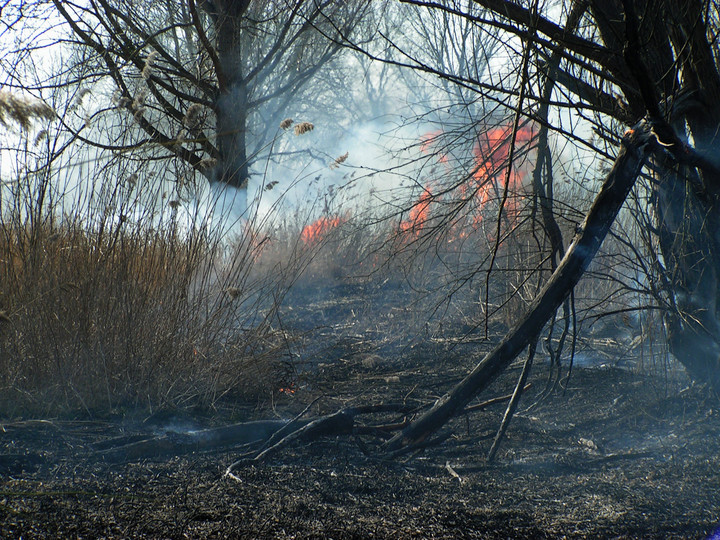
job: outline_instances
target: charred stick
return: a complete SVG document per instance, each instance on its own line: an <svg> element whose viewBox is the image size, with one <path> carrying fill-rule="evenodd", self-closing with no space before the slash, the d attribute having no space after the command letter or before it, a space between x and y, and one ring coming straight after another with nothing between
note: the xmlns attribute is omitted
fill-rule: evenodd
<svg viewBox="0 0 720 540"><path fill-rule="evenodd" d="M416 452L416 453L428 448L440 445L452 436L452 432L448 432L431 439L424 440L417 443L399 448L393 452L389 453L387 457L393 459L406 454Z"/></svg>
<svg viewBox="0 0 720 540"><path fill-rule="evenodd" d="M354 433L364 435L373 435L381 437L387 437L392 432L403 429L409 425L409 420L393 424L373 425L362 425L354 427Z"/></svg>
<svg viewBox="0 0 720 540"><path fill-rule="evenodd" d="M388 403L390 404L371 405L346 408L335 413L311 420L303 421L299 427L293 430L286 426L274 433L263 446L253 457L244 457L231 464L226 471L227 476L234 477L233 470L243 466L260 463L284 448L297 441L312 440L329 435L358 434L363 432L379 434L402 429L406 426L407 422L394 425L390 424L385 426L362 426L358 428L355 424L355 417L362 414L403 411L408 409L406 404ZM299 418L308 410L312 403L294 420L288 424L300 422Z"/></svg>
<svg viewBox="0 0 720 540"><path fill-rule="evenodd" d="M296 417L270 436L256 452L256 455L260 453L269 447L274 445L278 441L285 437L288 433L293 432L302 427L299 421L320 398L320 397L315 399L300 412Z"/></svg>
<svg viewBox="0 0 720 540"><path fill-rule="evenodd" d="M524 386L530 371L535 354L537 341L532 341L529 346L528 356L524 364L522 372L507 408L499 429L491 446L488 456L488 463L493 461L516 409L523 391Z"/></svg>
<svg viewBox="0 0 720 540"><path fill-rule="evenodd" d="M465 408L462 412L463 414L478 411L486 408L489 406L507 401L511 399L514 393L511 393L506 395L495 397L474 405ZM523 387L522 392L526 391L532 387L532 383L528 383Z"/></svg>
<svg viewBox="0 0 720 540"><path fill-rule="evenodd" d="M336 413L316 419L296 430L291 432L271 446L259 453L253 458L239 460L231 464L226 471L226 476L232 476L233 470L240 467L252 464L257 464L262 462L269 457L296 441L312 439L327 435L335 435L352 433L354 425L354 415L345 411L341 411Z"/></svg>

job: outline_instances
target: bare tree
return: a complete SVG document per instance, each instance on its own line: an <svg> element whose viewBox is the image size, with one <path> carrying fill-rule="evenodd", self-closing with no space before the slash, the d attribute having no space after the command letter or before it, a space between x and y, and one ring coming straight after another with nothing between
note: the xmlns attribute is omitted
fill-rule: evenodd
<svg viewBox="0 0 720 540"><path fill-rule="evenodd" d="M242 189L246 189L252 163L274 137L290 103L296 102L308 84L341 48L326 37L340 30L349 34L366 9L365 3L310 2L303 0L270 2L224 1L151 2L142 0L103 0L90 3L54 1L55 8L70 29L76 50L74 69L76 76L86 87L103 85L110 79L114 88L114 103L95 113L95 117L114 117L118 108L126 112L127 125L110 136L106 133L84 134L84 127L67 126L84 142L115 151L127 152L151 145L158 159L178 158L211 181Z"/></svg>

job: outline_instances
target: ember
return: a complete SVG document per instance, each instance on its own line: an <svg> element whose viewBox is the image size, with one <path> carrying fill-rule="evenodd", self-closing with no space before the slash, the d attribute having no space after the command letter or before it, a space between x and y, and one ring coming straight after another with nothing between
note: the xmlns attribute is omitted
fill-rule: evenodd
<svg viewBox="0 0 720 540"><path fill-rule="evenodd" d="M295 383L291 382L288 387L282 387L278 389L278 392L281 393L288 395L294 395L296 391Z"/></svg>

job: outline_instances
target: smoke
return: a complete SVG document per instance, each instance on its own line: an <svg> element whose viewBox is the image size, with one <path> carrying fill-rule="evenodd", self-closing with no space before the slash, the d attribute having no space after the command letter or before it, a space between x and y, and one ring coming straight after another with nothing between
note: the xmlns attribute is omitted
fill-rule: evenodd
<svg viewBox="0 0 720 540"><path fill-rule="evenodd" d="M215 182L208 184L207 189L202 191L200 199L196 203L199 208L203 208L208 217L207 221L213 228L228 232L235 229L248 219L248 203L247 188L241 189Z"/></svg>

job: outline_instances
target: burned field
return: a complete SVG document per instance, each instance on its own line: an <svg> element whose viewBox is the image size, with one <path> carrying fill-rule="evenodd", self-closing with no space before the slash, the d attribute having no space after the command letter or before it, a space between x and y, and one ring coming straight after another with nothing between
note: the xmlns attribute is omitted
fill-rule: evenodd
<svg viewBox="0 0 720 540"><path fill-rule="evenodd" d="M174 537L332 538L635 537L707 538L720 523L720 489L716 480L720 453L720 412L702 387L688 386L682 374L650 373L603 364L575 369L565 393L556 393L532 406L545 385L547 370L538 367L494 463L484 459L504 411L504 401L458 416L450 425L445 442L411 454L389 457L381 451L380 438L358 433L296 442L258 464L233 468L233 478L224 473L248 448L225 445L194 452L182 450L130 460L118 459L118 444L260 418L292 418L317 397L307 415L322 415L358 404L399 402L421 405L438 397L467 370L469 361L452 352L415 347L394 358L360 352L330 361L299 381L293 394L281 393L273 405L209 418L199 415L157 415L148 419L15 421L3 423L0 454L0 537ZM490 387L487 397L504 395L514 387L519 367L513 366ZM402 416L390 415L367 422L402 421Z"/></svg>
<svg viewBox="0 0 720 540"><path fill-rule="evenodd" d="M363 274L359 265L335 266L337 247L328 242L328 251L315 252L301 277L269 308L253 303L268 323L256 353L263 371L233 374L258 384L253 400L230 393L208 405L151 407L138 403L91 410L78 407L54 416L19 414L0 423L0 537L137 537L358 538L609 537L708 538L720 525L720 489L716 481L720 449L720 419L717 397L707 385L692 384L680 364L670 359L655 319L622 311L627 295L610 295L597 275L575 288L579 321L571 347L569 315L545 326L522 397L493 461L488 454L526 361L516 353L481 392L427 438L394 450L388 443L452 390L507 337L528 306L517 300L501 266L492 285L492 302L504 306L485 322L479 288L448 294L454 283L444 277L436 256L392 257L393 271ZM211 366L192 348L193 365ZM234 291L224 290L219 295L230 307ZM560 375L548 352L562 358ZM298 434L274 435L292 425ZM569 355L574 350L574 366L568 379Z"/></svg>
<svg viewBox="0 0 720 540"><path fill-rule="evenodd" d="M720 129L720 11L716 2L655 0L611 2L305 2L53 2L4 5L0 100L0 538L118 537L378 538L565 537L720 538L720 271Z"/></svg>

